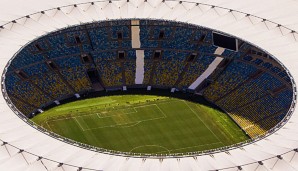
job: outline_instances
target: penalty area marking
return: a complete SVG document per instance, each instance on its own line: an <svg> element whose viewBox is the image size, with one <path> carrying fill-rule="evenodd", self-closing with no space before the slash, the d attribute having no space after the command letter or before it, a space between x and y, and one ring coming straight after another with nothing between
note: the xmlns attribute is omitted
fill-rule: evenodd
<svg viewBox="0 0 298 171"><path fill-rule="evenodd" d="M120 111L123 113L121 114L120 115L124 115L129 114L137 113L137 109L136 111L135 107L131 107L133 108L120 109L116 109L118 110L110 111L103 114L106 114L110 112ZM102 116L100 115L104 113L102 112L97 113L95 114L100 118L105 118L114 116L119 114L110 115L104 116ZM128 109L132 109L135 111L130 112L126 112L123 110L130 110ZM76 116L79 117L83 117L88 115L84 115L82 116ZM95 115L93 114L88 114L91 115Z"/></svg>
<svg viewBox="0 0 298 171"><path fill-rule="evenodd" d="M123 124L123 126L121 125L117 125L122 128L131 127L138 125L138 124L142 122L140 121L139 121L135 123L130 125L130 123L126 124ZM126 125L128 126L125 126Z"/></svg>
<svg viewBox="0 0 298 171"><path fill-rule="evenodd" d="M165 116L163 117L168 117L166 115L160 108L157 104L152 104L150 105L146 105L134 107L135 110L138 111L135 109L140 108L141 108L149 106L156 106L159 111Z"/></svg>
<svg viewBox="0 0 298 171"><path fill-rule="evenodd" d="M125 114L125 113L119 115L128 115L132 113L136 113L139 111L136 109L150 106L156 106L156 108L160 111L163 116L162 117L158 117L154 118L141 120L134 122L127 123L121 124L116 124L108 126L97 127L93 128L84 129L76 118L77 117L71 117L74 118L77 123L82 130L83 131L87 131L97 129L103 128L112 127L120 126L124 128L127 127L132 127L137 125L142 122L153 120L162 119L162 118L166 118L167 116L160 108L157 104L152 104L150 105L146 105L134 107L132 108L137 112L133 112ZM91 114L94 115L98 115L96 116L100 119L105 117L100 117L97 112L96 114ZM126 126L124 126L128 124L132 124L133 125ZM111 115L113 116L107 116L107 117L111 117L116 115ZM84 117L82 116L76 116L79 117ZM134 123L136 124L133 124Z"/></svg>
<svg viewBox="0 0 298 171"><path fill-rule="evenodd" d="M166 150L166 152L167 150L169 154L170 152L170 150L165 147L158 145L143 145L135 147L128 152L131 152L136 149L144 147L148 146L147 147L149 146L150 147L160 147Z"/></svg>

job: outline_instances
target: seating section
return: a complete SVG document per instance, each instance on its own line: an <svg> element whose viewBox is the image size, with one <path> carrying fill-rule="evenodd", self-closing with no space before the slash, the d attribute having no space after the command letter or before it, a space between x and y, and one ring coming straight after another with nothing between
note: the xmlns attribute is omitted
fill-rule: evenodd
<svg viewBox="0 0 298 171"><path fill-rule="evenodd" d="M174 60L170 61L162 61L158 62L154 72L152 81L152 85L164 86L168 87L172 87L175 83L182 71L184 66L183 67L183 63L180 63L179 60Z"/></svg>
<svg viewBox="0 0 298 171"><path fill-rule="evenodd" d="M92 50L92 46L90 41L88 32L86 28L84 27L76 27L76 29L69 29L69 31L65 34L66 40L66 45L70 46L70 47L72 46L80 48L80 51L84 52L88 52Z"/></svg>
<svg viewBox="0 0 298 171"><path fill-rule="evenodd" d="M153 26L155 25L148 25L152 22L148 21L141 21L140 24L141 29L140 30L140 34L141 48L157 48L158 46L158 42L156 38L154 40L152 36L155 27Z"/></svg>
<svg viewBox="0 0 298 171"><path fill-rule="evenodd" d="M150 79L154 64L153 60L147 59L146 61L145 59L144 66L144 77L143 84L145 85L149 85Z"/></svg>
<svg viewBox="0 0 298 171"><path fill-rule="evenodd" d="M49 69L45 63L41 62L42 63L38 63L34 65L30 65L24 68L23 69L24 73L29 77L31 77L35 75L43 75L41 74L49 72Z"/></svg>
<svg viewBox="0 0 298 171"><path fill-rule="evenodd" d="M184 68L185 64L184 60L188 57L188 53L183 52L171 51L166 50L168 51L163 51L162 55L162 59L156 63L155 71L152 76L152 85L164 86L169 87L173 87L179 76L182 72Z"/></svg>
<svg viewBox="0 0 298 171"><path fill-rule="evenodd" d="M102 51L100 52L96 52L92 53L92 55L94 59L95 64L97 67L99 71L100 76L103 82L104 86L108 87L121 86L123 85L122 74L122 69L120 60L117 57L117 51Z"/></svg>
<svg viewBox="0 0 298 171"><path fill-rule="evenodd" d="M132 60L130 61L124 62L125 73L125 77L126 83L125 85L134 85L135 83L136 67L136 63L134 59L134 61Z"/></svg>
<svg viewBox="0 0 298 171"><path fill-rule="evenodd" d="M97 65L101 64L98 62L105 60L109 61L113 61L117 60L117 51L112 51L112 50L110 51L97 51L91 52L92 57L93 56L94 61Z"/></svg>
<svg viewBox="0 0 298 171"><path fill-rule="evenodd" d="M16 99L21 99L29 104L39 107L46 103L50 101L50 98L42 92L35 86L30 82L27 80L21 80L18 76L13 73L12 73L8 75L6 75L5 81L7 93L8 93L9 97L13 97ZM25 112L20 109L21 107L22 106L17 106L17 108L23 112ZM19 103L17 104L22 104L22 103L18 101ZM29 111L32 108L28 108Z"/></svg>
<svg viewBox="0 0 298 171"><path fill-rule="evenodd" d="M261 67L268 72L274 75L280 76L279 77L279 78L287 82L289 83L287 84L292 84L291 81L291 80L285 69L282 68L279 63L275 62L272 57L267 55L268 54L261 53L263 54L255 55L247 55L243 57L243 60L256 66L260 66ZM263 55L266 56L265 59L261 56L259 55ZM267 58L271 59L270 60L269 62ZM253 53L257 53L259 52L255 52Z"/></svg>
<svg viewBox="0 0 298 171"><path fill-rule="evenodd" d="M193 34L194 34L191 29L183 27L166 27L169 29L163 29L168 36L165 37L161 43L161 47L167 49L172 49L191 50L197 50L198 44L194 42L192 42L193 38ZM200 34L201 32L199 31L196 33ZM159 28L159 30L162 30L162 28Z"/></svg>
<svg viewBox="0 0 298 171"><path fill-rule="evenodd" d="M103 81L104 86L109 87L122 86L123 84L122 74L122 70L121 63L116 61L117 62L113 61L102 60L98 66L98 67L102 81Z"/></svg>
<svg viewBox="0 0 298 171"><path fill-rule="evenodd" d="M29 49L29 47L24 47L26 48L22 49L14 59L11 64L15 69L20 68L33 64L37 62L40 62L46 59L45 58L43 55L39 54L33 54Z"/></svg>
<svg viewBox="0 0 298 171"><path fill-rule="evenodd" d="M199 52L201 53L214 54L215 51L217 47L216 46L204 45L200 45L199 48Z"/></svg>
<svg viewBox="0 0 298 171"><path fill-rule="evenodd" d="M97 51L98 50L114 49L123 48L130 48L132 47L131 42L131 35L130 37L131 31L130 26L130 22L129 20L126 20L122 21L115 21L99 23L90 24L86 26L87 29L90 37L91 41L90 41L93 47L93 50ZM118 35L119 33L122 35L122 39L118 39Z"/></svg>
<svg viewBox="0 0 298 171"><path fill-rule="evenodd" d="M136 67L136 49L132 49L131 20L114 21L96 22L69 28L52 33L35 40L19 51L12 61L7 71L5 79L5 87L11 100L20 111L27 115L53 102L75 94L93 90L93 86L88 75L88 71L98 70L100 84L105 88L118 88L126 85L131 86L135 85ZM265 133L284 118L292 101L292 81L285 69L269 55L253 47L249 44L239 40L238 52L226 49L221 55L229 62L219 66L209 78L210 82L206 82L206 86L201 91L206 99L214 103L223 109L252 137L256 137ZM217 56L213 54L217 48L212 41L212 31L207 29L181 23L150 20L140 20L140 34L141 50L144 50L144 76L143 85L148 85L165 88L177 88L181 90L187 90L190 85L200 77ZM124 56L120 56L118 52L124 52ZM154 54L161 51L160 57ZM196 54L194 58L190 58L191 54Z"/></svg>
<svg viewBox="0 0 298 171"><path fill-rule="evenodd" d="M72 56L68 57L62 58L57 58L54 60L55 64L57 64L60 69L65 69L70 68L81 67L83 66L80 56Z"/></svg>
<svg viewBox="0 0 298 171"><path fill-rule="evenodd" d="M7 73L5 77L5 87L8 93L14 93L14 86L19 82L21 82L21 80L15 73L11 72L9 73Z"/></svg>
<svg viewBox="0 0 298 171"><path fill-rule="evenodd" d="M249 76L257 71L258 70L254 67L249 65L242 62L236 61L232 61L228 66L220 75L210 86L205 89L204 94L210 101L215 101L221 97L222 97L231 91L239 85L249 78Z"/></svg>
<svg viewBox="0 0 298 171"><path fill-rule="evenodd" d="M63 77L64 81L65 79L75 91L78 92L89 90L93 87L92 86L88 77L86 73L87 68L83 65L79 56L70 56L72 57L61 58L54 60L55 64L57 64L60 69L60 71L59 71Z"/></svg>
<svg viewBox="0 0 298 171"><path fill-rule="evenodd" d="M183 72L185 72L183 76L177 86L181 89L186 89L202 74L214 60L215 58L215 56L207 55L198 55L198 57L192 62L190 62L189 67Z"/></svg>
<svg viewBox="0 0 298 171"><path fill-rule="evenodd" d="M253 137L264 134L265 134L267 129L268 130L271 128L283 119L286 114L290 104L291 104L292 91L288 89L280 93L279 93L275 96L268 95L263 98L256 100L249 105L245 106L246 107L239 108L231 112L230 112L232 117L236 120L249 135ZM252 129L251 125L261 123L259 122L267 123L265 124L260 124L262 126L258 129ZM244 120L248 120L252 123L248 124L242 121Z"/></svg>
<svg viewBox="0 0 298 171"><path fill-rule="evenodd" d="M45 52L45 56L47 56L47 58L51 59L55 58L60 57L77 54L80 54L80 47L76 44L70 44L72 43L68 42L67 35L62 33L63 34L51 35L47 37L47 38L50 45L51 49L50 51Z"/></svg>
<svg viewBox="0 0 298 171"><path fill-rule="evenodd" d="M32 106L25 102L20 100L19 99L12 96L10 96L10 99L12 103L16 106L17 106L17 109L23 113L28 116L28 114L32 113L37 108L33 106Z"/></svg>
<svg viewBox="0 0 298 171"><path fill-rule="evenodd" d="M58 99L67 95L75 94L72 91L64 82L59 76L57 73L53 72L49 72L41 75L37 75L33 77L32 78L32 82L40 88L41 88L41 90L54 99Z"/></svg>
<svg viewBox="0 0 298 171"><path fill-rule="evenodd" d="M103 50L111 48L109 46L109 39L108 34L109 28L103 24L98 23L98 24L87 25L87 28L90 36L91 42L95 51L99 50ZM98 29L95 29L96 28Z"/></svg>
<svg viewBox="0 0 298 171"><path fill-rule="evenodd" d="M254 74L257 70L256 65L258 64L253 59L254 65L247 64L243 62L235 60L229 64L227 68L223 72L210 86L205 89L204 94L205 97L219 106L229 113L232 118L252 137L264 134L277 123L280 122L287 112L287 110L291 104L292 98L292 90L289 88L281 88L286 84L277 76L273 76L268 72L264 72L258 75ZM273 117L275 121L273 122ZM259 124L264 123L266 124Z"/></svg>
<svg viewBox="0 0 298 171"><path fill-rule="evenodd" d="M76 67L74 68L70 68L62 70L60 70L61 75L62 75L67 82L72 86L77 93L83 91L89 90L93 87L92 86L88 77L86 74L86 69L83 67Z"/></svg>
<svg viewBox="0 0 298 171"><path fill-rule="evenodd" d="M227 110L231 109L231 107L236 108L241 107L241 106L254 101L255 100L262 97L275 89L283 85L280 81L267 73L265 73L260 76L259 77L254 79L250 79L250 80L231 92L223 98L216 102L219 105L223 107Z"/></svg>
<svg viewBox="0 0 298 171"><path fill-rule="evenodd" d="M141 48L153 48L172 49L187 50L191 50L195 51L198 50L202 50L199 46L210 45L212 42L212 32L201 28L199 29L194 26L190 26L186 27L182 25L165 22L159 22L147 20L141 20L140 25L141 25L140 34L141 44ZM209 47L204 50L210 50L214 52L215 49Z"/></svg>

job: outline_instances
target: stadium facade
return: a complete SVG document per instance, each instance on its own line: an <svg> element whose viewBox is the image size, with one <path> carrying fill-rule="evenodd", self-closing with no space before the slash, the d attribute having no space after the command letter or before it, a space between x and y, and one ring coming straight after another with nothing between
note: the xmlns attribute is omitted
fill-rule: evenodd
<svg viewBox="0 0 298 171"><path fill-rule="evenodd" d="M295 18L298 14L295 10L298 4L294 1L288 2L275 1L251 2L224 1L218 2L212 1L208 2L172 1L106 1L88 2L82 1L78 2L56 1L41 3L37 1L33 1L27 4L19 4L15 2L8 2L2 5L1 20L1 67L3 72L8 71L6 65L21 47L45 34L70 26L97 21L124 19L140 20L145 19L171 20L200 26L235 36L252 44L270 54L282 63L287 70L295 97L296 97L296 87L294 81L297 76L296 65L298 30ZM153 157L147 158L140 156L129 156L113 154L107 152L93 150L88 147L84 148L75 145L42 132L26 122L22 121L27 119L15 115L14 107L7 102L6 90L2 81L1 110L2 116L0 120L0 140L2 144L0 148L0 170L7 170L283 170L297 170L297 128L297 118L295 108L296 98L293 100L287 115L276 129L271 130L267 137L256 138L254 142L227 149L223 149L207 154L164 157Z"/></svg>

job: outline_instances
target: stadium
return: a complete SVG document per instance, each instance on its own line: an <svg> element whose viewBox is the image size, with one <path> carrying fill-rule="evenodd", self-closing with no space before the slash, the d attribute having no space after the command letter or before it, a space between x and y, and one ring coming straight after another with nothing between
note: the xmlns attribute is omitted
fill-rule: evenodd
<svg viewBox="0 0 298 171"><path fill-rule="evenodd" d="M35 0L31 0L29 4L19 4L13 1L5 2L0 13L1 80L0 159L0 170L53 170L58 171L111 170L236 170L298 170L297 159L297 116L295 108L296 104L297 50L297 24L295 19L298 15L294 8L298 6L296 1L237 2L232 0L214 1L157 1L153 0L137 1L53 1L41 3Z"/></svg>

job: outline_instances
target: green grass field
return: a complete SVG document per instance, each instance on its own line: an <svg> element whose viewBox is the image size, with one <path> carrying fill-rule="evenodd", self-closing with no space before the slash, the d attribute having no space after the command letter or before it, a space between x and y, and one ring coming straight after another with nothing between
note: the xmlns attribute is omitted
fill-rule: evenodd
<svg viewBox="0 0 298 171"><path fill-rule="evenodd" d="M248 139L244 132L224 113L218 110L199 104L175 98L149 95L124 95L120 96L108 96L77 101L55 107L31 119L36 123L51 131L76 141L107 149L125 152L140 153L171 154L174 153L182 153L207 150L234 144Z"/></svg>

